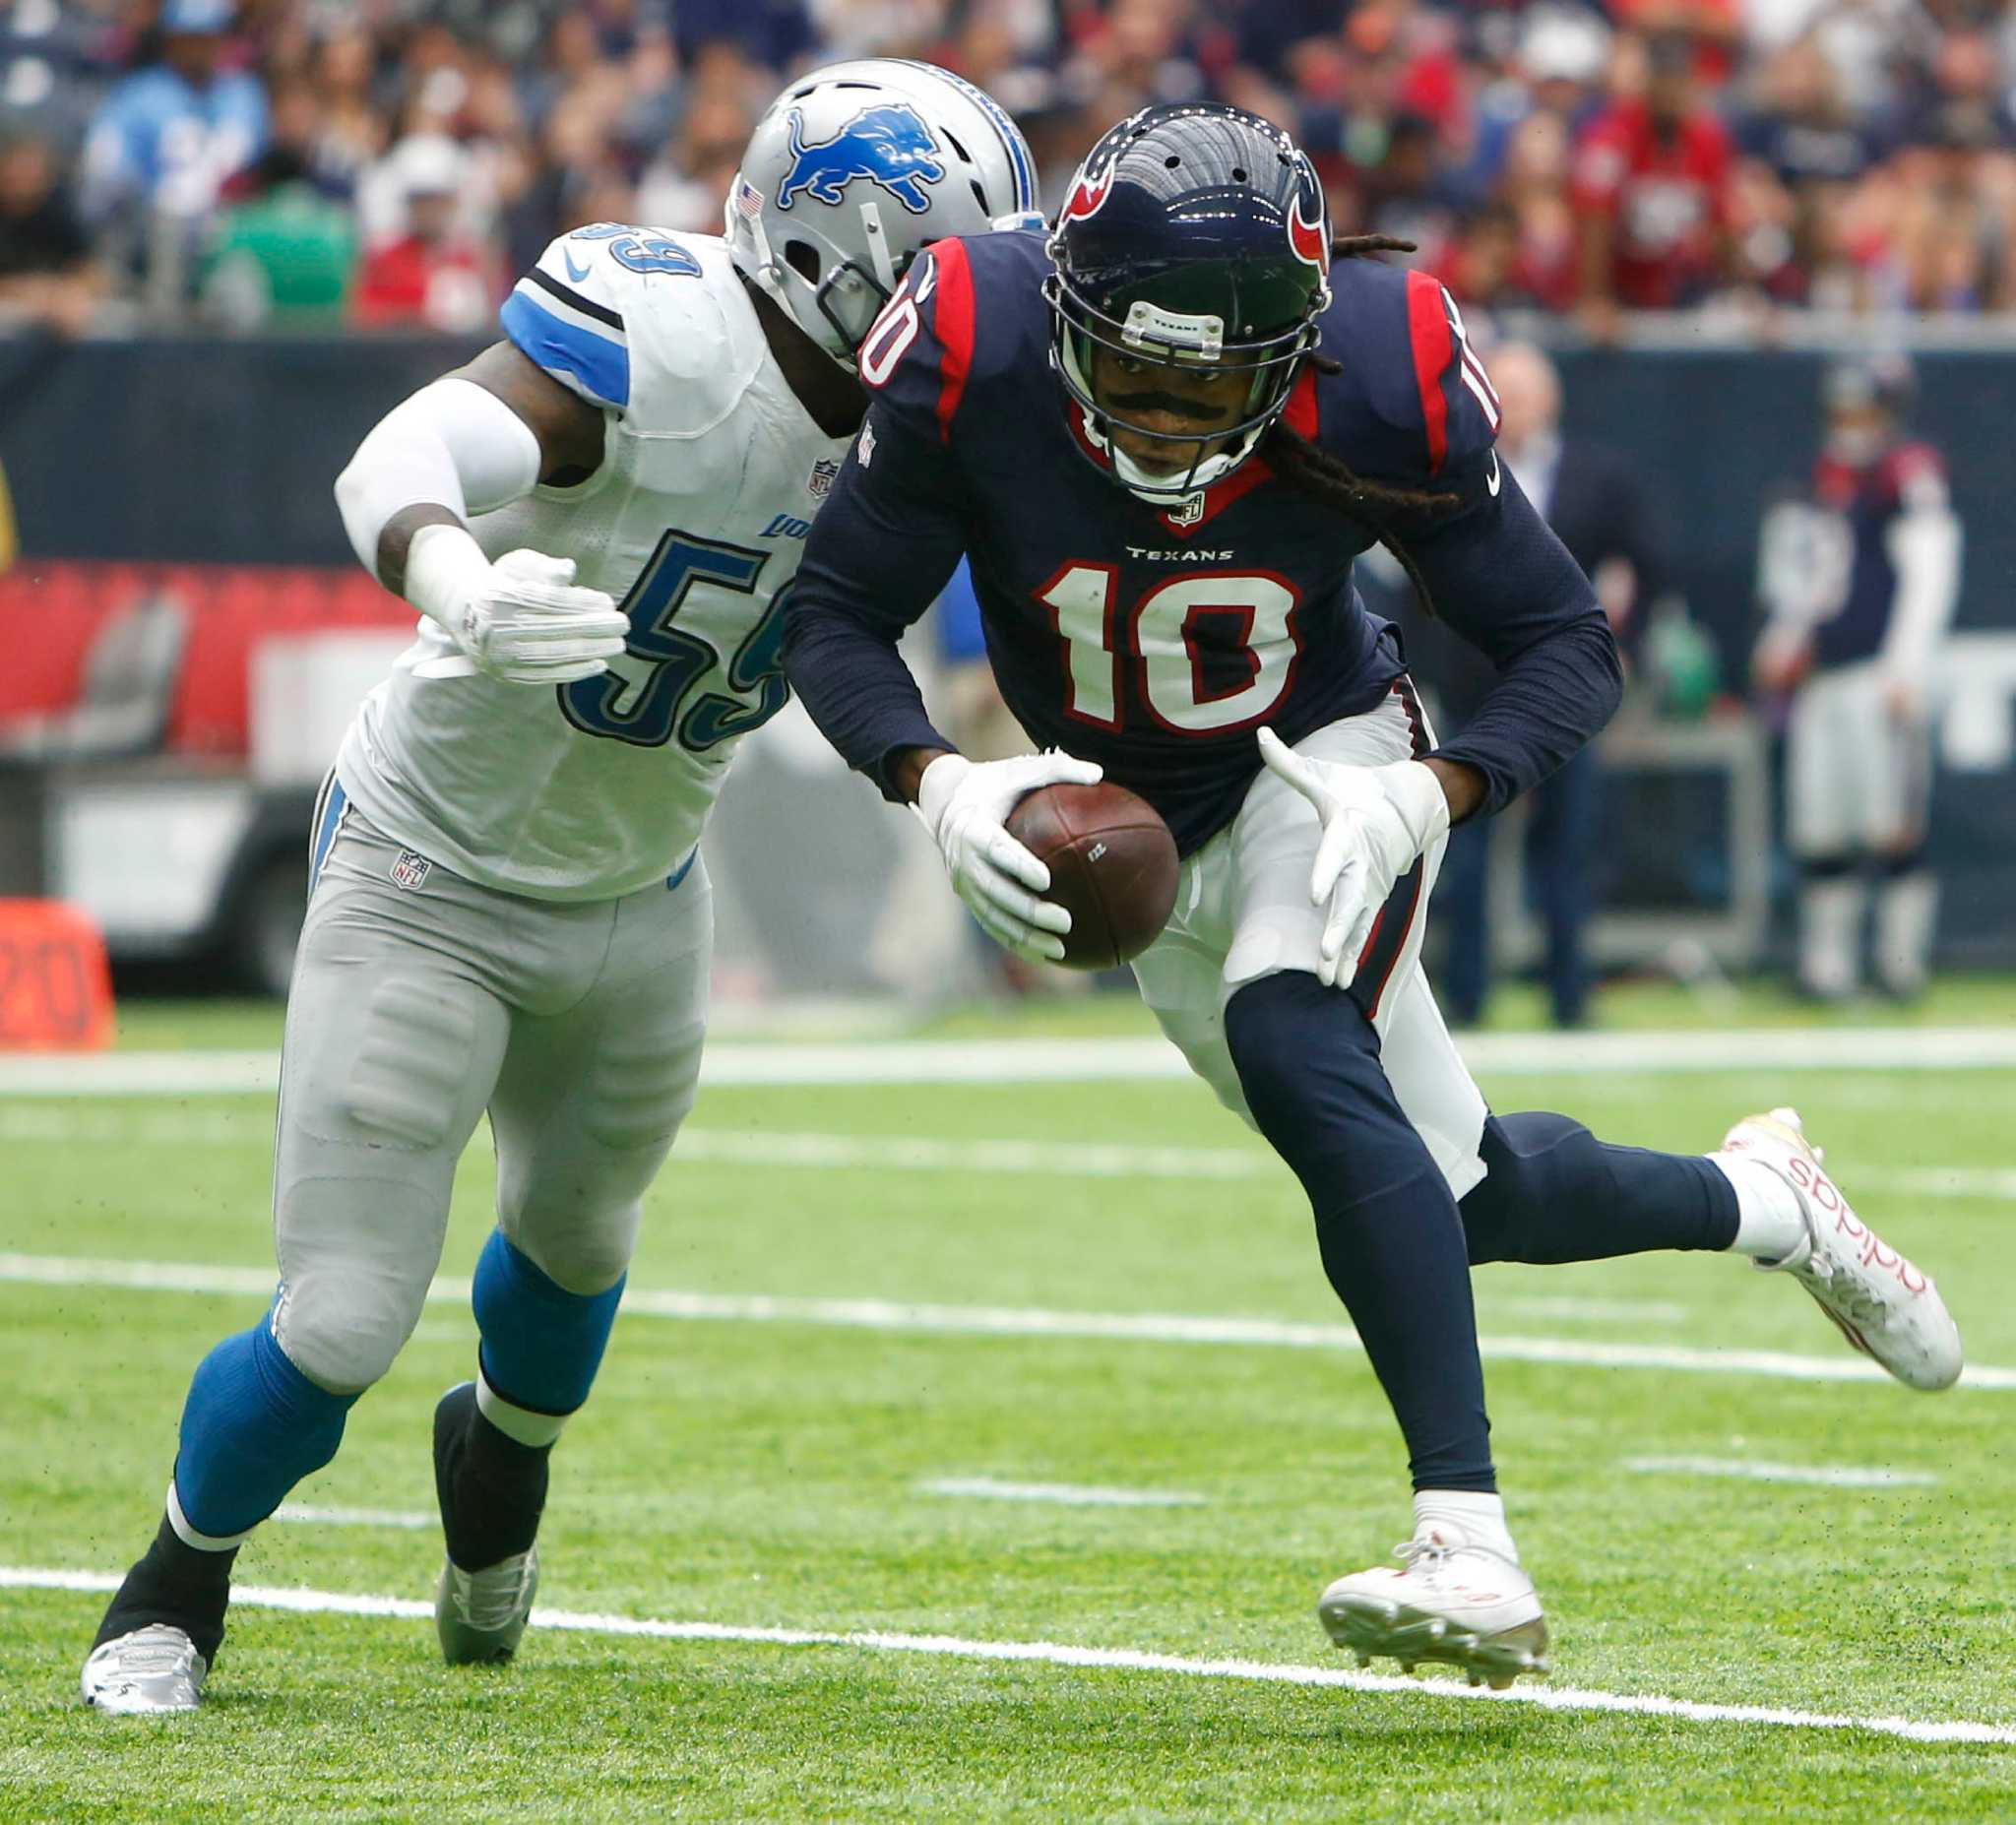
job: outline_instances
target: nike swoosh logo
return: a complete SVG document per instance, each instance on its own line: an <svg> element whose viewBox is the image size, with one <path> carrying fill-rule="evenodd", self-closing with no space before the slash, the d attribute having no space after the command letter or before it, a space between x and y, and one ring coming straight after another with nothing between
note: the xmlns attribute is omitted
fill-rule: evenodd
<svg viewBox="0 0 2016 1825"><path fill-rule="evenodd" d="M1501 474L1497 453L1494 449L1490 454L1490 469L1485 480L1488 494L1495 498L1501 491Z"/></svg>
<svg viewBox="0 0 2016 1825"><path fill-rule="evenodd" d="M579 283L586 282L590 278L591 268L587 266L577 267L574 262L570 253L563 249L563 263L570 278L574 283Z"/></svg>

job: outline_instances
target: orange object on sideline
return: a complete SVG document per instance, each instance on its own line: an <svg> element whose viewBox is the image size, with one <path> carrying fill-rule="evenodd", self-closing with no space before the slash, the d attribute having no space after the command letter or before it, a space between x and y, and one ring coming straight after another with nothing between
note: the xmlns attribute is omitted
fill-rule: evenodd
<svg viewBox="0 0 2016 1825"><path fill-rule="evenodd" d="M114 1035L113 999L103 937L92 917L76 906L55 900L0 899L0 1050L91 1050L107 1048Z"/></svg>

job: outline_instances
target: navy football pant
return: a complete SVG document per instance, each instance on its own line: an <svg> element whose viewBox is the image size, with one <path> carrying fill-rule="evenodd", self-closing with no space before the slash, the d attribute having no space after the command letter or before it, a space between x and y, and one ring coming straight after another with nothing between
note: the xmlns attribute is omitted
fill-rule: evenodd
<svg viewBox="0 0 2016 1825"><path fill-rule="evenodd" d="M1416 1488L1489 1490L1495 1488L1469 1269L1481 1262L1566 1263L1659 1249L1727 1249L1735 1238L1736 1207L1732 1188L1708 1159L1604 1145L1565 1116L1536 1112L1488 1119L1480 1148L1487 1175L1458 1203L1420 1137L1404 1116L1380 1062L1378 1038L1354 1001L1302 973L1283 973L1244 985L1226 1007L1225 1034L1249 1106L1260 1129L1296 1174L1311 1202L1324 1269L1351 1317L1402 1427Z"/></svg>

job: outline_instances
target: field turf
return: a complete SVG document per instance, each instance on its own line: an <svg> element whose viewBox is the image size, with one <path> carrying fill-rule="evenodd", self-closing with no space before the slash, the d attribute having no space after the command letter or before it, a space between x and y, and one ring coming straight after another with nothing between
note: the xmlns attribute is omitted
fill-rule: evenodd
<svg viewBox="0 0 2016 1825"><path fill-rule="evenodd" d="M625 1315L594 1402L557 1452L541 1603L578 1615L949 1641L817 1644L545 1628L504 1673L444 1670L424 1618L239 1607L203 1714L163 1723L101 1720L77 1705L76 1674L103 1595L23 1584L24 1569L116 1574L158 1516L186 1376L205 1348L260 1312L258 1293L114 1287L120 1263L267 1272L270 1103L256 1098L1 1100L0 1820L1000 1818L1848 1821L2016 1818L2013 1743L1455 1698L1445 1673L1396 1693L1179 1668L1146 1669L984 1658L960 1644L1042 1643L1345 1671L1312 1616L1324 1581L1382 1558L1410 1525L1401 1448L1362 1355L1292 1326L1340 1324L1293 1181L1193 1084L1118 1083L708 1090L651 1201L633 1290L706 1295ZM1826 1368L1852 1359L1801 1292L1723 1257L1649 1257L1591 1268L1481 1270L1477 1285L1499 1457L1512 1521L1556 1629L1555 1688L1846 1717L1992 1724L2016 1740L2015 1376L1926 1399L1880 1382L1642 1364L1687 1349L1779 1352ZM1979 1365L2016 1366L2008 1224L2016 1213L2016 1072L1518 1076L1484 1085L1498 1107L1562 1107L1616 1141L1701 1150L1746 1110L1793 1099L1862 1213L1939 1277ZM344 1454L293 1497L316 1509L429 1512L428 1411L473 1359L466 1302L434 1302L393 1375L354 1411ZM425 1601L439 1558L427 1528L328 1520L273 1523L240 1555L240 1584ZM142 1009L124 1037L140 1046L271 1044L270 1012ZM487 1228L492 1170L480 1137L462 1169L443 1276L467 1277ZM1027 1500L1029 1483L1191 1499L1126 1507ZM1226 1342L1196 1324L1100 1325L1085 1314L1249 1320ZM1093 1009L1033 1015L1034 1029L1091 1030L1134 1017ZM1766 1479L1786 1470L1901 1475L1864 1485ZM982 1038L1010 1029L975 1015L935 1028ZM64 1258L61 1283L20 1258Z"/></svg>

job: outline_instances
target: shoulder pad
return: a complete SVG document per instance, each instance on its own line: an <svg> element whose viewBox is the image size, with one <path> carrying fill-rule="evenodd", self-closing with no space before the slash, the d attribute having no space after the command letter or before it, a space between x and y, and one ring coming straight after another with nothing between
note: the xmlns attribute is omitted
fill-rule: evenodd
<svg viewBox="0 0 2016 1825"><path fill-rule="evenodd" d="M702 430L729 410L761 359L761 333L724 243L714 238L599 222L555 239L508 297L499 316L506 336L543 370L592 405L618 412L633 429L669 434Z"/></svg>
<svg viewBox="0 0 2016 1825"><path fill-rule="evenodd" d="M1341 261L1333 270L1334 300L1323 320L1323 351L1343 363L1344 373L1325 380L1320 393L1320 441L1348 463L1389 479L1418 483L1480 467L1494 443L1500 415L1498 402L1481 362L1468 343L1460 311L1445 287L1427 274L1361 261Z"/></svg>
<svg viewBox="0 0 2016 1825"><path fill-rule="evenodd" d="M887 409L935 441L949 444L963 406L997 379L1020 370L1018 358L1033 343L1040 348L1045 321L1040 286L1046 264L1040 235L1012 230L936 242L922 251L863 342L857 358L861 378ZM987 300L984 313L976 308L980 296Z"/></svg>

